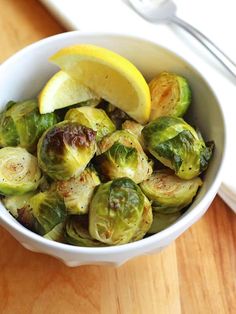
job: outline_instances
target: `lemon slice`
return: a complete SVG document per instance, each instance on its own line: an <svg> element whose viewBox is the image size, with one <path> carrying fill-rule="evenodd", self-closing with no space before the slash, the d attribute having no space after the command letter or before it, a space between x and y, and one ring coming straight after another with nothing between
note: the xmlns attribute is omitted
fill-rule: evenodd
<svg viewBox="0 0 236 314"><path fill-rule="evenodd" d="M59 66L62 70L66 72L81 83L94 91L97 95L106 100L127 113L127 114L140 123L146 123L149 119L151 104L149 88L144 78L138 69L129 61L123 57L107 49L92 45L76 45L64 48L60 50L49 59L51 61Z"/></svg>
<svg viewBox="0 0 236 314"><path fill-rule="evenodd" d="M57 109L63 108L68 106L92 99L98 98L98 96L94 94L91 90L74 79L69 75L66 72L60 71L53 75L49 80L44 87L40 93L38 98L39 102L39 110L41 114L50 113Z"/></svg>

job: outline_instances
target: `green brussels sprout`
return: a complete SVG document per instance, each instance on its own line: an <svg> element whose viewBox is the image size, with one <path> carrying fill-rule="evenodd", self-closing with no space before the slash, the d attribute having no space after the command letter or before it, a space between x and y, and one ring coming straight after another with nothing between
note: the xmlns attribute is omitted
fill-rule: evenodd
<svg viewBox="0 0 236 314"><path fill-rule="evenodd" d="M92 107L96 107L101 101L101 99L100 98L96 98L94 99L90 99L86 101L81 102L74 105L69 106L69 107L70 108L66 107L59 109L57 109L56 112L59 117L59 119L60 121L65 120L65 115L67 114L68 110L75 108L86 107L84 106Z"/></svg>
<svg viewBox="0 0 236 314"><path fill-rule="evenodd" d="M88 247L101 247L106 245L92 238L89 233L88 228L89 225L88 220L88 216L86 215L81 215L79 216L71 216L67 219L65 227L65 234L64 236L67 243L70 244L77 246Z"/></svg>
<svg viewBox="0 0 236 314"><path fill-rule="evenodd" d="M30 210L33 217L33 221L32 225L35 227L33 228L38 234L44 235L51 231L57 225L64 222L67 214L64 202L61 198L56 192L52 191L47 191L43 192L40 192L30 198L27 205ZM21 220L22 223L22 217Z"/></svg>
<svg viewBox="0 0 236 314"><path fill-rule="evenodd" d="M94 155L96 151L96 142L95 140L96 132L76 122L64 121L55 125L48 130L44 132L38 143L38 159L39 165L44 172L54 180L67 180L74 176L80 175Z"/></svg>
<svg viewBox="0 0 236 314"><path fill-rule="evenodd" d="M8 101L5 107L5 110L7 110L11 108L12 106L16 104L16 102L11 100L9 101Z"/></svg>
<svg viewBox="0 0 236 314"><path fill-rule="evenodd" d="M162 72L149 83L149 85L151 96L151 109L150 120L154 120L161 116L169 116L182 117L187 110L191 101L191 91L187 80L183 77L173 73L166 72Z"/></svg>
<svg viewBox="0 0 236 314"><path fill-rule="evenodd" d="M54 227L54 228L43 236L45 238L53 241L60 242L64 242L64 233L65 223L63 222L64 223L60 223Z"/></svg>
<svg viewBox="0 0 236 314"><path fill-rule="evenodd" d="M24 148L18 147L6 147L1 149L0 150L0 194L7 195L21 195L26 193L32 191L36 190L40 182L41 178L41 174L36 157L27 152Z"/></svg>
<svg viewBox="0 0 236 314"><path fill-rule="evenodd" d="M79 177L74 177L68 180L60 181L56 182L57 190L58 194L63 197L68 214L84 214L88 212L89 206L95 187L100 184L100 180L95 170L91 168L86 168L80 175Z"/></svg>
<svg viewBox="0 0 236 314"><path fill-rule="evenodd" d="M81 108L70 109L67 113L65 117L65 120L74 121L80 123L80 124L92 129L97 132L96 136L96 140L99 141L106 135L116 130L115 126L108 116L107 115L104 110L90 107L79 107Z"/></svg>
<svg viewBox="0 0 236 314"><path fill-rule="evenodd" d="M92 98L94 99L90 99L86 101L81 102L75 105L73 105L77 108L86 106L94 108L94 107L98 106L101 101L101 98ZM72 105L71 109L73 107Z"/></svg>
<svg viewBox="0 0 236 314"><path fill-rule="evenodd" d="M185 180L181 179L175 175L171 170L167 169L162 169L156 172L155 172L146 180L141 183L140 186L143 192L152 202L153 210L161 213L166 214L175 212L179 211L183 208L192 203L192 201L198 190L198 188L202 185L202 181L198 176L190 180Z"/></svg>
<svg viewBox="0 0 236 314"><path fill-rule="evenodd" d="M89 232L92 238L109 245L116 245L130 242L133 237L137 235L137 231L143 218L144 204L144 199L145 197L138 185L128 178L119 178L100 185L95 192L90 204L89 219Z"/></svg>
<svg viewBox="0 0 236 314"><path fill-rule="evenodd" d="M208 147L204 142L201 136L187 123L182 118L172 117L161 117L146 125L142 131L142 133L146 146L150 153L166 166L174 170L176 175L181 178L186 180L191 179L197 176L207 168L211 157L214 145L211 143Z"/></svg>
<svg viewBox="0 0 236 314"><path fill-rule="evenodd" d="M136 136L136 137L143 148L144 150L145 146L143 139L142 134L141 132L144 127L144 126L132 120L126 120L122 125L122 129L127 131L131 133Z"/></svg>
<svg viewBox="0 0 236 314"><path fill-rule="evenodd" d="M2 201L7 210L16 218L18 217L18 209L23 208L26 204L27 206L29 199L36 193L34 192L30 192L22 195L16 195L8 196L3 198Z"/></svg>
<svg viewBox="0 0 236 314"><path fill-rule="evenodd" d="M181 212L177 212L170 214L164 214L156 212L153 212L153 221L151 226L149 230L148 229L148 234L154 234L159 232L165 229L171 225L181 216Z"/></svg>
<svg viewBox="0 0 236 314"><path fill-rule="evenodd" d="M0 147L13 146L19 146L25 148L31 152L35 151L37 144L38 140L44 131L50 127L58 122L58 116L54 113L50 113L41 115L39 112L37 100L35 99L15 103L10 101L10 105L8 104L6 110L0 114Z"/></svg>
<svg viewBox="0 0 236 314"><path fill-rule="evenodd" d="M99 156L96 157L95 162L99 171L106 177L109 179L113 179L121 177L128 177L137 183L139 183L147 178L151 175L152 171L152 165L149 161L136 137L129 132L124 130L120 130L108 135L101 140L98 144L98 152Z"/></svg>
<svg viewBox="0 0 236 314"><path fill-rule="evenodd" d="M151 227L153 221L153 217L152 208L151 204L147 198L146 196L144 199L144 206L142 218L136 231L130 242L133 242L142 239Z"/></svg>

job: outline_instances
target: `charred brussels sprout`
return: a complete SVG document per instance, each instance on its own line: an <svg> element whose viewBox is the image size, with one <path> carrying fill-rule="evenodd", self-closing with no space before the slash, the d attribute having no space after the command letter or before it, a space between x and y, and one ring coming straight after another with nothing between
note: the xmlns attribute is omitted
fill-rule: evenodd
<svg viewBox="0 0 236 314"><path fill-rule="evenodd" d="M83 214L88 212L89 206L95 187L100 184L100 180L96 172L92 168L88 168L83 171L79 177L74 177L66 181L58 181L56 184L58 193L63 197L69 215L70 214Z"/></svg>
<svg viewBox="0 0 236 314"><path fill-rule="evenodd" d="M0 147L13 146L19 146L25 148L29 151L33 152L36 148L37 142L40 137L44 131L50 127L58 122L58 118L55 113L51 113L40 115L38 108L38 104L36 99L34 99L16 103L12 102L8 105L6 110L0 114Z"/></svg>
<svg viewBox="0 0 236 314"><path fill-rule="evenodd" d="M77 246L88 247L101 247L106 245L92 238L89 233L88 228L88 216L86 215L82 215L80 216L73 216L69 217L66 223L65 228L65 239L67 243Z"/></svg>
<svg viewBox="0 0 236 314"><path fill-rule="evenodd" d="M64 222L67 214L64 202L55 191L47 191L45 192L41 192L35 195L29 199L28 203L28 207L33 217L33 230L40 234L44 235L51 231L57 225ZM23 208L23 210L27 210L27 208ZM21 221L22 223L22 216Z"/></svg>
<svg viewBox="0 0 236 314"><path fill-rule="evenodd" d="M26 193L32 191L36 190L40 182L41 178L41 172L38 166L37 159L23 148L17 147L6 147L1 149L0 150L0 194L7 195L21 195Z"/></svg>
<svg viewBox="0 0 236 314"><path fill-rule="evenodd" d="M38 157L39 165L47 175L56 180L67 180L74 176L80 175L95 153L96 149L96 144L95 140L96 132L75 122L64 121L55 125L45 132L40 139L38 145Z"/></svg>
<svg viewBox="0 0 236 314"><path fill-rule="evenodd" d="M181 215L181 213L180 212L176 212L171 214L164 214L156 212L153 212L153 221L151 226L149 230L148 229L148 234L154 234L159 232L165 229L175 222Z"/></svg>
<svg viewBox="0 0 236 314"><path fill-rule="evenodd" d="M131 241L131 239L137 235L137 231L140 227L141 221L143 219L144 203L145 197L138 185L128 178L120 178L100 185L97 189L91 201L89 215L89 232L94 239L109 245L115 245L127 243Z"/></svg>
<svg viewBox="0 0 236 314"><path fill-rule="evenodd" d="M97 132L96 137L97 141L101 140L104 136L116 130L115 126L108 116L107 115L104 110L95 108L87 107L79 107L81 108L70 109L67 113L65 117L65 120L74 121L80 123L80 124L90 128Z"/></svg>
<svg viewBox="0 0 236 314"><path fill-rule="evenodd" d="M99 145L98 153L101 153L101 155L97 156L95 162L98 168L103 175L108 178L111 179L122 177L128 177L138 183L146 179L151 175L152 171L152 165L149 161L136 137L128 131L123 130L121 131L117 131L103 138Z"/></svg>
<svg viewBox="0 0 236 314"><path fill-rule="evenodd" d="M191 99L191 93L190 88L186 79L174 73L162 72L149 83L149 85L151 96L151 109L150 120L153 120L161 116L171 116L182 117L188 109Z"/></svg>
<svg viewBox="0 0 236 314"><path fill-rule="evenodd" d="M183 179L191 179L197 176L207 168L210 159L212 155L213 146L212 142L208 147L204 142L201 136L188 124L181 118L173 117L161 117L147 124L142 131L142 133L146 146L150 153L166 166L174 170L177 176Z"/></svg>
<svg viewBox="0 0 236 314"><path fill-rule="evenodd" d="M185 180L181 179L175 175L171 170L167 169L163 169L154 173L146 180L141 183L140 186L145 195L153 202L152 204L153 210L165 214L179 211L191 203L199 188L202 184L201 178L197 177L190 180Z"/></svg>

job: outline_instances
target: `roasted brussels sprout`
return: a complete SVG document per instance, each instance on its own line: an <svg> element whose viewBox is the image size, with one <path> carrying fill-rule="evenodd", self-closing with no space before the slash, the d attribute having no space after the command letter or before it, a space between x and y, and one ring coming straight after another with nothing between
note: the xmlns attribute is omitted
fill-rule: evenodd
<svg viewBox="0 0 236 314"><path fill-rule="evenodd" d="M191 99L191 92L187 80L183 77L173 73L166 72L162 72L149 83L149 85L151 96L151 109L150 120L154 120L161 116L169 116L182 117L188 109Z"/></svg>
<svg viewBox="0 0 236 314"><path fill-rule="evenodd" d="M67 243L77 246L88 247L101 247L106 245L92 238L89 233L88 228L88 216L86 215L81 215L79 216L71 216L67 219L65 229L65 239Z"/></svg>
<svg viewBox="0 0 236 314"><path fill-rule="evenodd" d="M167 169L162 169L156 172L155 172L146 180L141 183L140 186L145 195L149 198L149 200L153 201L152 206L155 211L166 214L179 211L191 203L199 188L202 184L202 180L198 177L196 177L190 180L185 180L181 179L175 175L171 170Z"/></svg>
<svg viewBox="0 0 236 314"><path fill-rule="evenodd" d="M27 203L21 208L17 209L17 221L25 227L31 231L39 233L38 230L38 226L37 221L33 215L32 210L32 209L29 204L29 202L25 202Z"/></svg>
<svg viewBox="0 0 236 314"><path fill-rule="evenodd" d="M37 100L35 99L15 103L12 101L6 110L0 114L0 147L13 146L19 146L25 148L31 152L35 151L38 140L44 131L50 127L58 122L58 116L54 113L44 114L42 115L39 113Z"/></svg>
<svg viewBox="0 0 236 314"><path fill-rule="evenodd" d="M43 192L49 190L53 189L52 188L52 186L53 182L51 178L44 174L42 177L42 178L38 187L38 191Z"/></svg>
<svg viewBox="0 0 236 314"><path fill-rule="evenodd" d="M138 229L143 218L144 202L145 197L138 185L128 178L119 178L112 181L100 185L95 192L90 205L89 218L89 234L95 239L109 245L116 245L130 242L133 237L137 236Z"/></svg>
<svg viewBox="0 0 236 314"><path fill-rule="evenodd" d="M67 214L64 202L61 198L56 192L52 191L42 192L38 193L29 199L27 206L30 210L34 220L33 223L33 230L40 234L44 235L51 231L57 225L64 222ZM22 209L27 210L27 207ZM21 220L22 222L22 217Z"/></svg>
<svg viewBox="0 0 236 314"><path fill-rule="evenodd" d="M81 102L74 105L72 105L68 108L69 107L62 108L57 110L56 112L60 119L60 121L65 120L65 116L67 113L69 109L71 109L83 107L87 106L88 107L94 107L98 106L101 101L101 99L97 98L93 99L90 99L86 101Z"/></svg>
<svg viewBox="0 0 236 314"><path fill-rule="evenodd" d="M64 233L65 223L63 222L64 223L60 223L57 225L50 231L43 236L44 238L58 242L64 242Z"/></svg>
<svg viewBox="0 0 236 314"><path fill-rule="evenodd" d="M131 118L123 111L109 103L106 103L103 107L111 120L112 120L115 125L117 129L120 129L122 125L122 123Z"/></svg>
<svg viewBox="0 0 236 314"><path fill-rule="evenodd" d="M59 180L67 180L74 176L80 175L87 165L95 153L96 149L96 144L95 140L96 132L76 122L64 121L55 125L45 132L40 139L38 145L38 159L39 165L45 173L46 172L52 179Z"/></svg>
<svg viewBox="0 0 236 314"><path fill-rule="evenodd" d="M152 224L147 233L150 234L154 234L159 232L165 229L175 222L181 215L181 212L177 212L170 214L164 214L157 212L153 211L153 220Z"/></svg>
<svg viewBox="0 0 236 314"><path fill-rule="evenodd" d="M116 130L115 126L108 116L107 115L104 110L95 108L87 107L82 107L78 108L70 109L67 113L65 117L65 120L74 121L80 123L80 124L92 129L97 132L96 135L96 140L99 141L106 135Z"/></svg>
<svg viewBox="0 0 236 314"><path fill-rule="evenodd" d="M132 120L126 120L122 125L122 129L128 131L134 135L135 135L142 147L145 148L145 145L143 140L142 133L141 133L144 126Z"/></svg>
<svg viewBox="0 0 236 314"><path fill-rule="evenodd" d="M142 131L142 133L146 146L150 153L166 166L174 170L177 176L183 179L191 179L197 176L207 168L210 159L212 155L213 147L212 143L207 147L200 135L187 123L182 118L172 117L161 117L147 124Z"/></svg>
<svg viewBox="0 0 236 314"><path fill-rule="evenodd" d="M81 102L71 107L77 107L77 108L86 106L90 107L94 107L93 108L97 106L98 106L101 101L101 98L97 98L93 99L90 99L86 101Z"/></svg>
<svg viewBox="0 0 236 314"><path fill-rule="evenodd" d="M20 209L27 205L29 200L35 193L36 192L30 192L22 195L18 195L8 196L3 198L2 201L4 205L11 214L16 218L18 217L18 209Z"/></svg>
<svg viewBox="0 0 236 314"><path fill-rule="evenodd" d="M0 149L0 194L7 195L21 195L28 192L36 190L40 182L41 176L41 172L38 166L37 159L23 148L19 147L7 147Z"/></svg>
<svg viewBox="0 0 236 314"><path fill-rule="evenodd" d="M146 179L151 175L152 171L152 165L149 161L136 137L128 131L123 130L121 131L117 131L103 138L101 142L98 145L98 154L101 153L101 155L97 156L95 160L97 167L104 176L111 179L122 177L128 177L138 183Z"/></svg>
<svg viewBox="0 0 236 314"><path fill-rule="evenodd" d="M88 212L89 206L95 187L100 184L100 180L95 170L91 168L88 168L83 171L79 177L74 177L66 181L58 181L56 184L57 188L57 192L64 198L65 205L69 214L84 214Z"/></svg>
<svg viewBox="0 0 236 314"><path fill-rule="evenodd" d="M153 221L153 217L152 208L151 204L147 198L146 196L144 199L144 205L143 214L141 220L137 229L136 232L132 238L130 242L133 242L142 239L146 233L147 233L151 226Z"/></svg>

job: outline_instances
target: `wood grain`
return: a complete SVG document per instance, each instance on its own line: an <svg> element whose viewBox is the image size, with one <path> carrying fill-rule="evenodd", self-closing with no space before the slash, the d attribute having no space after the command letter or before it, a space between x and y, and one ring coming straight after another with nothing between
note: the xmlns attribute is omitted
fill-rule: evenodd
<svg viewBox="0 0 236 314"><path fill-rule="evenodd" d="M160 254L136 258L117 269L105 266L84 266L72 269L67 267L52 257L27 251L1 227L0 229L0 314L75 314L147 314L190 314L208 313L221 314L236 313L236 217L223 202L220 198L216 197L206 215L186 232L170 246ZM65 31L42 6L35 0L0 0L0 40L1 44L0 61L4 60L13 53L30 43L47 36Z"/></svg>

